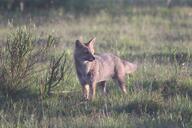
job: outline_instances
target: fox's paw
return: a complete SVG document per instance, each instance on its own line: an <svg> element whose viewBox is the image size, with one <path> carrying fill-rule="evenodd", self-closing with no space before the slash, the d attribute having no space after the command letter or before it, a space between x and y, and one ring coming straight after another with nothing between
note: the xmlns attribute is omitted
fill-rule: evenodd
<svg viewBox="0 0 192 128"><path fill-rule="evenodd" d="M90 100L86 97L83 97L81 100L83 102L88 101Z"/></svg>

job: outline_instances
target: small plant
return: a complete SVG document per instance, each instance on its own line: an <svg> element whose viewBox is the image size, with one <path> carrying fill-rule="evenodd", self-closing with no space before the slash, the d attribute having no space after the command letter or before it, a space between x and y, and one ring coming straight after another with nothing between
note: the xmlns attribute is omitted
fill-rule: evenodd
<svg viewBox="0 0 192 128"><path fill-rule="evenodd" d="M67 62L67 56L64 51L59 57L52 57L50 61L49 68L48 66L48 71L46 75L46 77L44 81L41 81L40 92L41 96L43 96L43 97L47 95L51 95L50 94L53 88L57 86L62 81L68 80L67 79L68 77L72 70L71 71L71 67Z"/></svg>

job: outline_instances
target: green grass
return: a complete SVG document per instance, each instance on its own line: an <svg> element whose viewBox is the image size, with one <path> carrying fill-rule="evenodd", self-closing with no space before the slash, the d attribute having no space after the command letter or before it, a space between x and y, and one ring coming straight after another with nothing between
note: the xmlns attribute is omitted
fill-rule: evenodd
<svg viewBox="0 0 192 128"><path fill-rule="evenodd" d="M9 16L0 15L0 17L3 21L0 25L0 47L5 40L8 34L15 30L17 26L26 25L31 29L37 38L44 39L50 34L55 37L59 42L51 51L50 55L58 55L65 50L71 61L73 55L74 43L81 35L86 42L93 37L97 37L96 46L96 53L111 52L118 55L122 58L132 61L137 61L139 65L138 70L131 76L127 80L127 86L128 94L122 95L116 83L111 81L107 82L109 94L103 98L98 88L96 99L91 102L82 102L81 86L79 85L74 69L67 81L62 81L59 86L55 89L56 94L47 97L42 100L38 91L38 82L34 82L30 89L20 93L14 98L7 97L0 93L0 127L65 127L128 127L151 128L155 127L160 128L169 128L192 127L192 80L191 76L192 68L192 19L191 15L192 9L189 7L178 7L168 8L160 7L154 8L134 7L128 9L120 15L115 15L102 11L94 15L88 15L76 16L68 13L61 15L58 10L52 11L44 17L45 12L41 12L37 15L31 14L30 19L20 15L18 18L9 19ZM38 65L42 66L48 62L43 62ZM59 93L62 91L70 91L67 93ZM13 22L7 24L8 19Z"/></svg>

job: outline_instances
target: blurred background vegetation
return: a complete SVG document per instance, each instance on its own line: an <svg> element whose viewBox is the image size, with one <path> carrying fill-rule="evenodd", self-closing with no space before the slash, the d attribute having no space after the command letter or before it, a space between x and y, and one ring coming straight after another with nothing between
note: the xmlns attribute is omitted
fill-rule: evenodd
<svg viewBox="0 0 192 128"><path fill-rule="evenodd" d="M87 13L91 11L92 12L97 11L101 9L109 10L109 11L116 8L122 8L120 9L130 6L165 6L169 7L176 6L192 6L192 0L1 0L0 2L0 6L1 10L6 10L13 11L18 10L23 12L24 11L32 11L35 9L40 9L59 8L57 7L62 8L66 11L79 12L79 11Z"/></svg>

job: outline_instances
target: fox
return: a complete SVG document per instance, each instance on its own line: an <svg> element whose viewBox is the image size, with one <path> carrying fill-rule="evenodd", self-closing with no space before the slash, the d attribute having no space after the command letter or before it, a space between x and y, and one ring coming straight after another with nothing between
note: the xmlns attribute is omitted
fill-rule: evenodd
<svg viewBox="0 0 192 128"><path fill-rule="evenodd" d="M136 71L137 67L137 64L131 63L127 61L122 59L115 55L111 53L96 54L95 51L94 45L95 45L96 38L95 37L86 43L83 43L81 39L75 41L74 58L75 67L77 76L82 87L83 99L88 100L93 100L95 97L96 90L96 86L100 86L102 89L103 94L106 94L106 81L107 81L112 78L112 79L117 80L119 86L122 92L125 94L127 93L125 80L126 74L130 74Z"/></svg>

